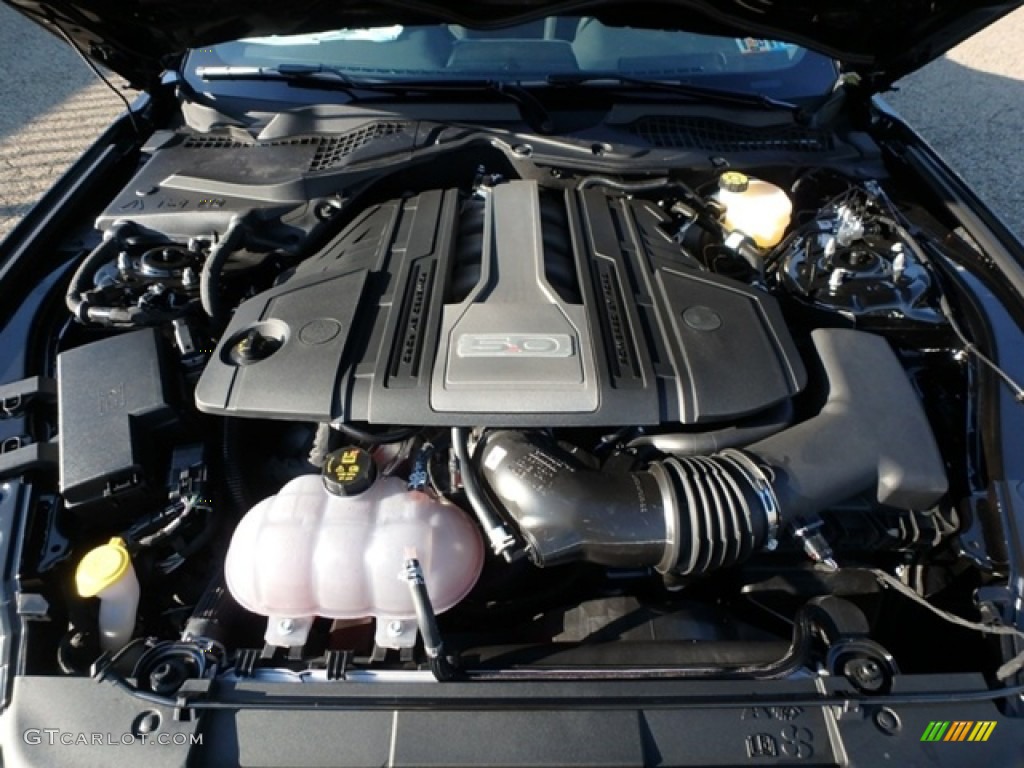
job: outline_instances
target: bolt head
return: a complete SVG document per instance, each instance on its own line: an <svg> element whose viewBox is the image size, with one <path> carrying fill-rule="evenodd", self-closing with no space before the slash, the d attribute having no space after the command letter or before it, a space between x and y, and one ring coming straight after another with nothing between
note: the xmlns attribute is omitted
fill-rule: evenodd
<svg viewBox="0 0 1024 768"><path fill-rule="evenodd" d="M402 622L396 620L388 623L386 630L389 637L400 637L404 632L404 628Z"/></svg>
<svg viewBox="0 0 1024 768"><path fill-rule="evenodd" d="M134 723L133 732L137 735L146 735L155 733L160 730L161 718L160 713L154 710L150 710L142 713L137 717Z"/></svg>
<svg viewBox="0 0 1024 768"><path fill-rule="evenodd" d="M900 731L902 727L902 723L898 714L893 710L886 706L875 713L874 718L875 724L886 734L893 735Z"/></svg>
<svg viewBox="0 0 1024 768"><path fill-rule="evenodd" d="M295 627L294 619L283 619L279 621L277 629L280 634L289 634L293 632Z"/></svg>
<svg viewBox="0 0 1024 768"><path fill-rule="evenodd" d="M845 676L859 688L866 691L875 692L881 690L885 682L885 674L881 666L875 660L859 658L861 659L851 659L846 665L844 671Z"/></svg>

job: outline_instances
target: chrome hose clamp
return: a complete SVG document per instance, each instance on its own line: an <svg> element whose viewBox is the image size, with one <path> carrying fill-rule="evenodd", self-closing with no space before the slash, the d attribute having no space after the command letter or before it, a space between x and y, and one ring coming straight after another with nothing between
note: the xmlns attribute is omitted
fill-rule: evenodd
<svg viewBox="0 0 1024 768"><path fill-rule="evenodd" d="M781 524L781 511L779 502L771 482L773 478L770 469L760 464L746 452L735 449L724 449L716 455L730 462L744 475L757 495L766 518L767 530L763 549L771 551L778 546L778 536Z"/></svg>

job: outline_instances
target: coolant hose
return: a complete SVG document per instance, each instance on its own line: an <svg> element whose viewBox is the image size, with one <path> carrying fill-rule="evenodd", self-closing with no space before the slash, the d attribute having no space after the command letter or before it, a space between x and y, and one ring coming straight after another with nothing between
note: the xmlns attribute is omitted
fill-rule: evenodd
<svg viewBox="0 0 1024 768"><path fill-rule="evenodd" d="M608 472L595 469L542 434L503 430L488 433L479 454L481 473L494 496L517 525L535 564L546 566L581 560L613 567L653 567L662 573L697 574L736 564L775 539L782 527L873 488L880 503L911 509L929 508L947 491L945 468L926 417L899 361L883 338L858 331L820 328L811 335L828 381L828 400L818 415L741 450L729 449L706 456L672 457L654 462L639 472Z"/></svg>

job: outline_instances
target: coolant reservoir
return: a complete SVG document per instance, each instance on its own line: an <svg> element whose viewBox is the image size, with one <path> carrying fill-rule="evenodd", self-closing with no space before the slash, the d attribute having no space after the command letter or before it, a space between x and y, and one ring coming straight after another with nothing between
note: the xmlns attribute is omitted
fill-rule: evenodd
<svg viewBox="0 0 1024 768"><path fill-rule="evenodd" d="M769 248L778 244L790 222L792 211L792 202L784 190L774 184L733 171L722 173L719 182L718 200L725 206L724 224L728 230L740 232L754 240L759 247Z"/></svg>
<svg viewBox="0 0 1024 768"><path fill-rule="evenodd" d="M230 592L245 609L268 617L266 640L269 644L289 647L302 645L315 616L352 620L374 616L377 620L377 644L386 648L412 647L416 638L415 612L408 582L402 578L404 560L412 555L419 559L433 606L438 614L454 606L467 595L479 577L485 555L478 527L459 507L438 501L423 492L409 491L403 481L389 477L378 479L356 495L339 495L352 490L352 483L343 475L332 472L324 480L314 475L301 476L285 485L278 494L259 503L241 520L234 533L225 562L225 577ZM340 479L349 491L336 485Z"/></svg>

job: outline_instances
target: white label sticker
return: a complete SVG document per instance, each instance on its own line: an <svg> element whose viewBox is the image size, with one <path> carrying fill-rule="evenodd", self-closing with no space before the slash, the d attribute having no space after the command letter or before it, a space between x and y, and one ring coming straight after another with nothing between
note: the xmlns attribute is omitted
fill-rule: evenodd
<svg viewBox="0 0 1024 768"><path fill-rule="evenodd" d="M741 54L750 54L769 53L775 51L786 51L796 47L791 44L778 41L762 39L751 38L737 38L735 41Z"/></svg>
<svg viewBox="0 0 1024 768"><path fill-rule="evenodd" d="M492 471L497 469L507 454L507 450L499 446L489 452L484 463L486 468Z"/></svg>

